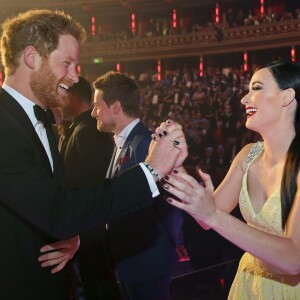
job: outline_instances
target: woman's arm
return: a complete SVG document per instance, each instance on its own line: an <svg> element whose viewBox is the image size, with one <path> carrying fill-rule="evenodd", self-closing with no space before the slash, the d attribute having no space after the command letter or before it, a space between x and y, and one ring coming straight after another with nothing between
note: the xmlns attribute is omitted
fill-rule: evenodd
<svg viewBox="0 0 300 300"><path fill-rule="evenodd" d="M239 201L239 196L241 189L243 176L246 170L247 165L246 164L246 160L249 151L253 144L248 144L237 154L230 167L230 168L222 182L213 194L213 198L217 207L221 210L225 212L229 213L235 208Z"/></svg>
<svg viewBox="0 0 300 300"><path fill-rule="evenodd" d="M213 187L209 175L199 172L205 183L205 187L202 187L195 179L188 175L182 173L172 174L168 179L168 184L164 186L168 191L183 200L179 202L173 199L168 199L171 204L186 211L200 223L204 223L213 229L225 238L244 250L271 265L277 268L286 274L294 275L300 273L300 228L299 224L300 214L300 191L297 192L294 202L287 224L286 237L281 237L267 233L252 227L232 216L215 205L213 197ZM298 187L300 184L300 176L298 176Z"/></svg>

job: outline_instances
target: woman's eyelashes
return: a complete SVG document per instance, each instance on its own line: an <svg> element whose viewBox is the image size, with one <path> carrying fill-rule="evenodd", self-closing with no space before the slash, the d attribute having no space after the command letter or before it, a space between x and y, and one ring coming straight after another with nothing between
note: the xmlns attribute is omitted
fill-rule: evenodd
<svg viewBox="0 0 300 300"><path fill-rule="evenodd" d="M263 88L260 86L254 86L253 85L252 90L257 91L257 90L261 90Z"/></svg>

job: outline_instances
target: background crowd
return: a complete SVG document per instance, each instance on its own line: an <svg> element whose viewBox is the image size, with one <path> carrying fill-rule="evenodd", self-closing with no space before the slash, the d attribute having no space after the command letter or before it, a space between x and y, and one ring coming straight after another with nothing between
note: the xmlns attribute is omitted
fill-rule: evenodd
<svg viewBox="0 0 300 300"><path fill-rule="evenodd" d="M245 117L245 111L239 101L247 90L251 74L239 68L230 67L216 70L201 77L196 71L184 65L181 70L167 71L162 81L155 81L155 74L144 73L139 76L138 81L141 93L143 116L144 121L151 130L155 129L165 118L170 118L182 124L189 147L189 156L185 163L186 167L192 173L197 165L210 174L216 186L221 181L237 152L247 143L258 140L259 136L248 130L244 127Z"/></svg>

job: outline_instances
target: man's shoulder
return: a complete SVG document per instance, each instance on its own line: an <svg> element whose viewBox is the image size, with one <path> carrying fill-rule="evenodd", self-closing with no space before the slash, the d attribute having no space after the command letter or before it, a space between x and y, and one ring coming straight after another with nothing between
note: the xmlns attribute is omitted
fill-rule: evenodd
<svg viewBox="0 0 300 300"><path fill-rule="evenodd" d="M141 121L134 127L133 131L136 136L139 135L146 137L145 138L145 139L149 137L150 137L151 140L151 135L152 133L145 124Z"/></svg>
<svg viewBox="0 0 300 300"><path fill-rule="evenodd" d="M78 140L88 140L89 143L94 143L99 142L104 143L109 143L113 145L113 139L112 134L104 132L100 132L97 128L97 127L96 123L88 122L83 122L85 121L81 122L76 125L72 134L73 138L75 138Z"/></svg>
<svg viewBox="0 0 300 300"><path fill-rule="evenodd" d="M145 126L141 126L139 130L136 130L134 135L132 139L132 143L131 144L132 146L142 144L150 144L151 140L151 134L152 134L150 130Z"/></svg>
<svg viewBox="0 0 300 300"><path fill-rule="evenodd" d="M2 130L7 129L8 129L12 126L13 128L17 128L22 129L22 128L14 115L13 115L5 108L6 107L1 105L1 96L0 99L0 120L1 128Z"/></svg>
<svg viewBox="0 0 300 300"><path fill-rule="evenodd" d="M90 126L96 129L96 125L97 123L96 119L91 116L90 111L85 111L75 118L74 123L75 126L77 127Z"/></svg>

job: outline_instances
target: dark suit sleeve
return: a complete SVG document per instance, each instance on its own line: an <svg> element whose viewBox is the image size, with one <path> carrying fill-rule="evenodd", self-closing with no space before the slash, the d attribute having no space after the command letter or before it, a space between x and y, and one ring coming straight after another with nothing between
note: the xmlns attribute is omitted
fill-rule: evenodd
<svg viewBox="0 0 300 300"><path fill-rule="evenodd" d="M7 114L2 111L0 115L0 138L1 142L0 153L0 205L28 221L40 229L58 239L68 238L94 227L101 223L105 223L119 216L151 203L152 197L145 175L139 165L110 180L106 180L94 188L69 190L63 189L56 179L52 177L41 163L40 155L30 138L20 126ZM122 201L123 194L127 195L128 201Z"/></svg>
<svg viewBox="0 0 300 300"><path fill-rule="evenodd" d="M164 226L164 228L169 235L171 239L175 246L177 246L181 243L180 238L182 234L182 230L183 216L182 210L168 204L166 200L169 197L175 197L163 189L159 187L160 195L156 197L153 203L153 207L156 213L159 217L161 222ZM148 152L149 145L151 141L151 136L146 136L137 146L135 153L136 157L136 162L144 160Z"/></svg>

